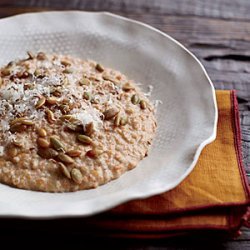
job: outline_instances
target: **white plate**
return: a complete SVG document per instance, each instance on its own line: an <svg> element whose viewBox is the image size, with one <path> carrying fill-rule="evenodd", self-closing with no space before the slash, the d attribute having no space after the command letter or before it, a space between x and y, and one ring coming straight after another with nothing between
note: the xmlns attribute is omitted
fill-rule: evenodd
<svg viewBox="0 0 250 250"><path fill-rule="evenodd" d="M95 13L71 11L67 12L49 12L20 15L0 20L0 65L16 58L21 58L25 56L27 50L68 54L79 57L93 59L124 73L130 78L142 83L146 91L148 85L154 85L151 100L162 100L163 104L158 107L157 115L158 123L158 130L149 156L141 162L137 168L125 174L120 178L94 190L80 191L74 193L54 194L21 190L0 184L0 216L48 217L49 218L69 216L86 216L100 212L132 199L147 197L167 191L177 186L193 169L204 146L214 140L216 135L217 111L214 88L200 62L186 49L171 37L147 25L108 13Z"/></svg>

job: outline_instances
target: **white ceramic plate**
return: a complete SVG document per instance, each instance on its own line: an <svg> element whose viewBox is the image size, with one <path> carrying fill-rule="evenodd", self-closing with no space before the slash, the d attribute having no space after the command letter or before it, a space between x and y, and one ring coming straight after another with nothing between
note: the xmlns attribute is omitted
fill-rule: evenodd
<svg viewBox="0 0 250 250"><path fill-rule="evenodd" d="M49 218L69 216L86 216L100 212L132 199L148 197L174 188L192 171L203 147L214 140L216 135L217 111L214 89L203 67L195 57L179 43L167 35L147 25L108 13L95 13L72 11L68 12L49 12L20 15L0 20L0 65L16 58L21 58L25 56L27 50L68 54L79 57L93 59L124 73L130 78L142 83L146 92L148 85L154 85L151 100L163 100L157 111L158 130L149 156L140 163L138 167L122 176L118 179L96 189L72 193L54 194L21 190L0 184L0 216L45 217Z"/></svg>

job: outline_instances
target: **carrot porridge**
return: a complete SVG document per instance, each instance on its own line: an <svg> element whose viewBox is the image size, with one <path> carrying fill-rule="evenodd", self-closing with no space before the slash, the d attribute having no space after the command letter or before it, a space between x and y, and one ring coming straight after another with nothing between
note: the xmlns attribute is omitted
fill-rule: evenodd
<svg viewBox="0 0 250 250"><path fill-rule="evenodd" d="M119 72L105 67L93 61L88 60L84 61L73 57L60 55L48 55L41 52L35 55L29 52L27 59L11 62L6 66L0 69L1 74L0 81L0 182L23 189L51 192L66 192L94 188L117 178L125 172L134 168L147 154L151 142L155 135L156 123L153 106L133 81L129 80Z"/></svg>

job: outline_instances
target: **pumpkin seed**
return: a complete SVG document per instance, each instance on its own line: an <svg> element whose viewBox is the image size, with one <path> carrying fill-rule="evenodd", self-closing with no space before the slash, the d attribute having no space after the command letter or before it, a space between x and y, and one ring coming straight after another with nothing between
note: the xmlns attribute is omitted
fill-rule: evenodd
<svg viewBox="0 0 250 250"><path fill-rule="evenodd" d="M132 83L126 82L122 87L123 90L125 91L129 91L135 88L130 84Z"/></svg>
<svg viewBox="0 0 250 250"><path fill-rule="evenodd" d="M30 126L34 125L34 122L31 120L23 120L22 119L21 124Z"/></svg>
<svg viewBox="0 0 250 250"><path fill-rule="evenodd" d="M46 139L42 138L38 138L37 141L38 146L42 147L43 148L47 148L51 145L50 144Z"/></svg>
<svg viewBox="0 0 250 250"><path fill-rule="evenodd" d="M100 64L96 64L96 65L95 69L100 72L103 72L104 71L104 67Z"/></svg>
<svg viewBox="0 0 250 250"><path fill-rule="evenodd" d="M72 74L73 73L73 69L71 68L65 68L63 71L64 74Z"/></svg>
<svg viewBox="0 0 250 250"><path fill-rule="evenodd" d="M63 153L59 153L58 156L59 160L63 162L64 163L70 164L74 163L74 160L69 156Z"/></svg>
<svg viewBox="0 0 250 250"><path fill-rule="evenodd" d="M6 76L10 75L11 72L9 68L5 68L1 69L1 74L2 76Z"/></svg>
<svg viewBox="0 0 250 250"><path fill-rule="evenodd" d="M89 137L88 136L79 134L77 137L78 140L84 144L88 145L92 144L92 139Z"/></svg>
<svg viewBox="0 0 250 250"><path fill-rule="evenodd" d="M66 67L67 66L71 66L71 63L69 61L65 60L61 60L61 64Z"/></svg>
<svg viewBox="0 0 250 250"><path fill-rule="evenodd" d="M55 158L58 154L59 153L55 150L51 148L43 148L39 147L37 152L40 157L41 155L41 157L46 159Z"/></svg>
<svg viewBox="0 0 250 250"><path fill-rule="evenodd" d="M122 117L121 117L120 121L120 125L123 126L127 124L128 120L128 118L124 116Z"/></svg>
<svg viewBox="0 0 250 250"><path fill-rule="evenodd" d="M46 100L47 103L51 105L57 104L58 103L58 99L54 97L48 97Z"/></svg>
<svg viewBox="0 0 250 250"><path fill-rule="evenodd" d="M40 60L45 60L46 58L46 54L42 52L39 52L37 55L37 59Z"/></svg>
<svg viewBox="0 0 250 250"><path fill-rule="evenodd" d="M143 100L141 100L140 103L140 108L144 110L145 108L146 110L147 105L145 101Z"/></svg>
<svg viewBox="0 0 250 250"><path fill-rule="evenodd" d="M48 109L44 112L46 112L48 122L50 123L54 123L55 119L56 120L54 116L54 113L50 110Z"/></svg>
<svg viewBox="0 0 250 250"><path fill-rule="evenodd" d="M31 51L27 51L28 56L29 58L27 59L34 59L35 57L35 56Z"/></svg>
<svg viewBox="0 0 250 250"><path fill-rule="evenodd" d="M82 184L81 183L83 179L83 178L82 174L80 170L76 168L73 168L70 173L71 175L72 180L78 184Z"/></svg>
<svg viewBox="0 0 250 250"><path fill-rule="evenodd" d="M27 117L20 117L22 118L17 118L11 121L10 124L11 125L13 125L19 123L19 125L22 121L27 119Z"/></svg>
<svg viewBox="0 0 250 250"><path fill-rule="evenodd" d="M41 69L37 69L34 71L34 75L37 77L41 78L45 76L42 70Z"/></svg>
<svg viewBox="0 0 250 250"><path fill-rule="evenodd" d="M83 131L83 126L78 124L71 123L68 123L67 125L66 123L66 127L70 130L75 132L82 133Z"/></svg>
<svg viewBox="0 0 250 250"><path fill-rule="evenodd" d="M38 135L42 137L46 137L47 135L47 134L46 130L42 128L38 128L37 131Z"/></svg>
<svg viewBox="0 0 250 250"><path fill-rule="evenodd" d="M81 151L77 150L70 150L65 153L71 157L79 157L81 155Z"/></svg>
<svg viewBox="0 0 250 250"><path fill-rule="evenodd" d="M39 100L37 102L35 106L36 109L38 109L42 107L45 103L46 102L46 98L43 96L41 96Z"/></svg>
<svg viewBox="0 0 250 250"><path fill-rule="evenodd" d="M90 100L91 98L91 94L88 92L84 92L83 94L83 98L86 100Z"/></svg>
<svg viewBox="0 0 250 250"><path fill-rule="evenodd" d="M58 151L62 151L64 150L64 146L62 142L57 138L53 136L51 137L50 138L50 142L54 149L56 149Z"/></svg>
<svg viewBox="0 0 250 250"><path fill-rule="evenodd" d="M0 87L2 85L3 81L3 80L0 76Z"/></svg>
<svg viewBox="0 0 250 250"><path fill-rule="evenodd" d="M115 108L110 108L112 109L109 109L103 113L106 120L108 120L116 116L119 112L119 110Z"/></svg>
<svg viewBox="0 0 250 250"><path fill-rule="evenodd" d="M82 85L80 86L85 85L90 85L91 81L90 80L86 78L82 78L79 82L79 85Z"/></svg>
<svg viewBox="0 0 250 250"><path fill-rule="evenodd" d="M139 95L134 94L131 98L131 102L135 105L139 103L140 101L139 97L137 96Z"/></svg>
<svg viewBox="0 0 250 250"><path fill-rule="evenodd" d="M71 176L69 171L65 165L63 163L59 162L58 165L59 163L59 168L60 170L64 175L66 177L69 179L71 179Z"/></svg>
<svg viewBox="0 0 250 250"><path fill-rule="evenodd" d="M119 126L120 124L121 118L119 114L115 117L114 122L115 127L116 126Z"/></svg>
<svg viewBox="0 0 250 250"><path fill-rule="evenodd" d="M72 120L70 121L75 120L75 117L72 115L63 115L59 118L64 121L66 120L68 121Z"/></svg>
<svg viewBox="0 0 250 250"><path fill-rule="evenodd" d="M90 136L94 131L94 123L92 122L90 123L86 125L85 124L84 133L85 135Z"/></svg>

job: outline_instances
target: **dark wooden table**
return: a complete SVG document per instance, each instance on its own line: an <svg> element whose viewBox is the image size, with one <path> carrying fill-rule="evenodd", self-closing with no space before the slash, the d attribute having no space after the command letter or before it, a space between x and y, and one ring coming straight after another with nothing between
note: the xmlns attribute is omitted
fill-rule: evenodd
<svg viewBox="0 0 250 250"><path fill-rule="evenodd" d="M39 0L35 1L31 0L0 0L0 17L4 17L20 13L29 12L51 10L60 10L73 9L91 11L108 11L147 23L167 33L182 43L200 59L217 89L234 89L238 90L238 98L240 109L243 150L245 166L250 182L250 0L150 0L87 0L83 1L79 0L63 0L59 1ZM215 239L213 235L210 240L193 238L168 240L153 242L128 242L119 247L119 249L177 249L198 249L203 248L234 249L250 249L250 229L243 229L240 237L235 240L231 240ZM69 237L71 244L72 248L75 242ZM67 242L67 239L59 239L61 243ZM109 248L110 242L105 242ZM75 241L80 244L81 240ZM82 242L83 247L86 242Z"/></svg>

